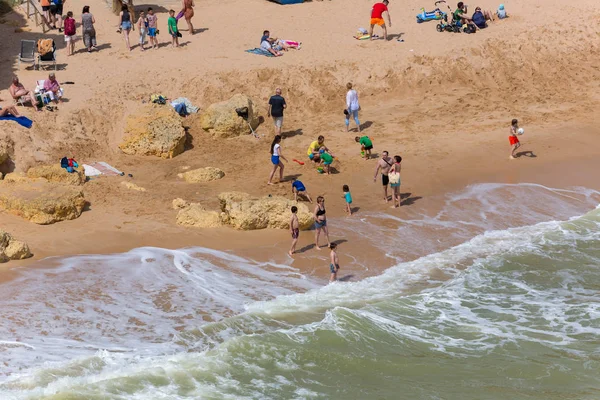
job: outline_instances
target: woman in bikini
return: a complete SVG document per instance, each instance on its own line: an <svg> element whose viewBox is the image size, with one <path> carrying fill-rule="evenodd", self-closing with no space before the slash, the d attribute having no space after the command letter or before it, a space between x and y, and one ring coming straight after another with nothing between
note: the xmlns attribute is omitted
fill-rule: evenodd
<svg viewBox="0 0 600 400"><path fill-rule="evenodd" d="M319 250L321 249L318 244L321 231L323 231L327 239L327 244L329 248L330 242L326 218L326 212L324 204L324 196L318 196L317 201L314 212L315 228L316 229L315 238L316 249Z"/></svg>
<svg viewBox="0 0 600 400"><path fill-rule="evenodd" d="M280 160L281 157L286 161L288 161L281 152L281 148L280 143L282 138L280 135L276 135L272 142L270 150L271 156L271 161L273 165L272 171L269 177L268 184L273 185L272 180L278 167L280 170L280 177L279 182L283 182L283 178L284 164Z"/></svg>

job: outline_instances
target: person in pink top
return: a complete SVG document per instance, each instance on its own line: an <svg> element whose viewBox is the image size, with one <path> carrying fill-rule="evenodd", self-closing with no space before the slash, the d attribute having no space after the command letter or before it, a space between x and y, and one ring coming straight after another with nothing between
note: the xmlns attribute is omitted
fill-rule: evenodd
<svg viewBox="0 0 600 400"><path fill-rule="evenodd" d="M56 103L63 101L61 99L63 92L57 80L54 73L50 73L48 79L44 81L44 92L48 93L50 99Z"/></svg>

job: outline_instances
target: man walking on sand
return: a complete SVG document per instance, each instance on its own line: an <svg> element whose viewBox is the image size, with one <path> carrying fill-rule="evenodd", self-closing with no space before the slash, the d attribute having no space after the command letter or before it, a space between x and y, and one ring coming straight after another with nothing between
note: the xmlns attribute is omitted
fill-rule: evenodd
<svg viewBox="0 0 600 400"><path fill-rule="evenodd" d="M275 135L281 135L281 130L283 122L283 115L284 111L287 107L286 101L281 95L282 92L280 88L276 88L276 95L270 97L269 102L268 116L272 117L274 122L275 130Z"/></svg>
<svg viewBox="0 0 600 400"><path fill-rule="evenodd" d="M392 158L389 155L387 151L383 151L381 159L377 163L374 179L374 182L376 182L377 176L380 170L381 170L382 181L384 193L384 197L386 204L389 200L388 197L389 171L393 164Z"/></svg>
<svg viewBox="0 0 600 400"><path fill-rule="evenodd" d="M384 34L384 38L387 42L388 38L387 35L387 29L385 24L384 15L386 15L389 23L390 28L392 27L391 18L387 7L389 3L389 0L384 0L380 3L373 4L371 15L369 36L370 34L370 40L373 40L373 30L375 25L378 25L382 27Z"/></svg>

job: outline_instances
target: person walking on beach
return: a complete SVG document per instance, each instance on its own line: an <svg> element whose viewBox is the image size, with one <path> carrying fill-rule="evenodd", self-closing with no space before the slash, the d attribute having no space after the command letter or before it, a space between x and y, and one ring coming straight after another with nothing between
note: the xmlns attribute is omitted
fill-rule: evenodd
<svg viewBox="0 0 600 400"><path fill-rule="evenodd" d="M319 237L322 230L325 235L327 240L328 246L330 245L329 235L327 225L325 205L324 204L325 200L323 196L317 196L317 203L315 207L313 216L315 221L315 246L317 250L320 250L319 243Z"/></svg>
<svg viewBox="0 0 600 400"><path fill-rule="evenodd" d="M361 145L361 155L365 160L369 160L371 156L371 150L373 149L373 145L371 139L367 136L362 136L364 137L355 136L355 141Z"/></svg>
<svg viewBox="0 0 600 400"><path fill-rule="evenodd" d="M389 200L388 197L389 171L393 164L392 160L387 151L383 151L381 159L377 162L374 179L374 182L376 182L377 177L380 170L381 170L382 181L384 193L384 197L386 204Z"/></svg>
<svg viewBox="0 0 600 400"><path fill-rule="evenodd" d="M172 48L179 47L178 39L180 34L177 27L177 21L175 17L175 11L171 9L170 11L169 9L168 28L170 36L171 34L172 40Z"/></svg>
<svg viewBox="0 0 600 400"><path fill-rule="evenodd" d="M182 0L182 9L180 13L181 14L182 14L185 19L188 26L188 31L190 35L194 35L194 29L191 20L194 15L194 11L193 7L195 6L194 1L195 0ZM177 20L180 19L179 14Z"/></svg>
<svg viewBox="0 0 600 400"><path fill-rule="evenodd" d="M136 24L138 28L139 36L140 34L139 41L139 46L141 51L145 50L144 46L146 38L146 36L148 32L148 22L146 17L144 11L140 11L139 16L139 18Z"/></svg>
<svg viewBox="0 0 600 400"><path fill-rule="evenodd" d="M333 243L329 245L330 250L330 273L331 273L329 281L330 283L336 281L337 279L337 274L340 268L339 263L339 259L336 251L338 246L334 243Z"/></svg>
<svg viewBox="0 0 600 400"><path fill-rule="evenodd" d="M343 198L344 196L346 207L345 205L345 210L351 217L352 213L352 207L351 209L352 201L352 197L348 185L343 185Z"/></svg>
<svg viewBox="0 0 600 400"><path fill-rule="evenodd" d="M146 18L148 23L148 34L150 47L151 45L153 49L158 49L158 42L156 37L157 31L157 17L154 13L152 7L148 7L148 14Z"/></svg>
<svg viewBox="0 0 600 400"><path fill-rule="evenodd" d="M50 30L55 29L55 27L51 25L52 18L50 12L51 5L50 0L39 0L42 9L43 15L42 15L44 22Z"/></svg>
<svg viewBox="0 0 600 400"><path fill-rule="evenodd" d="M277 169L279 168L279 182L283 182L283 178L284 164L280 160L281 157L286 161L288 161L281 152L281 148L280 143L282 139L280 135L276 135L271 144L270 151L271 157L271 161L273 165L273 168L270 175L268 182L269 185L273 185L272 180Z"/></svg>
<svg viewBox="0 0 600 400"><path fill-rule="evenodd" d="M93 16L90 12L90 7L86 5L83 8L82 12L81 21L83 40L85 46L90 53L94 47L95 49L97 45L96 40L96 34L94 26L95 20Z"/></svg>
<svg viewBox="0 0 600 400"><path fill-rule="evenodd" d="M384 0L380 3L373 4L371 15L369 35L370 36L370 40L374 40L373 34L374 26L377 25L382 27L384 34L384 39L388 41L387 33L387 29L385 24L384 15L386 15L389 23L390 28L392 27L391 18L389 11L387 7L389 3L389 0Z"/></svg>
<svg viewBox="0 0 600 400"><path fill-rule="evenodd" d="M390 186L392 190L392 201L393 203L392 208L397 208L401 206L401 196L400 191L401 179L400 175L402 158L397 155L394 158L393 164L389 172L388 177L389 175Z"/></svg>
<svg viewBox="0 0 600 400"><path fill-rule="evenodd" d="M74 54L76 27L75 19L73 17L73 11L68 11L66 17L64 21L64 34L67 50L67 56L70 56Z"/></svg>
<svg viewBox="0 0 600 400"><path fill-rule="evenodd" d="M290 222L290 229L292 238L292 242L291 247L288 253L292 258L296 250L296 246L298 241L299 235L299 223L297 215L298 208L296 206L292 206L291 209L292 214Z"/></svg>
<svg viewBox="0 0 600 400"><path fill-rule="evenodd" d="M58 29L59 33L62 33L62 28L63 20L62 22L63 8L64 4L66 0L51 0L50 12L54 29ZM58 27L57 25L58 22Z"/></svg>
<svg viewBox="0 0 600 400"><path fill-rule="evenodd" d="M511 152L509 158L510 159L516 159L515 152L521 145L519 140L517 136L519 128L518 121L517 119L513 119L511 123L509 139L509 142L511 146Z"/></svg>
<svg viewBox="0 0 600 400"><path fill-rule="evenodd" d="M360 124L358 117L358 112L360 108L358 99L358 95L356 91L353 87L352 83L347 83L346 88L347 86L348 91L346 95L346 107L347 113L345 113L345 118L346 132L350 131L349 130L350 118L353 118L357 126L357 130L360 134L361 129Z"/></svg>
<svg viewBox="0 0 600 400"><path fill-rule="evenodd" d="M271 96L269 100L268 116L273 118L275 129L275 135L281 135L281 131L283 122L283 117L284 111L287 107L287 105L284 97L280 96L282 92L280 88L277 88L275 95Z"/></svg>
<svg viewBox="0 0 600 400"><path fill-rule="evenodd" d="M302 195L308 199L311 204L312 200L310 196L306 190L305 185L301 181L294 178L292 181L292 192L294 195L294 201L298 202L298 195Z"/></svg>
<svg viewBox="0 0 600 400"><path fill-rule="evenodd" d="M121 11L119 15L119 24L120 30L123 34L128 51L131 51L130 41L129 38L129 34L132 29L135 30L134 26L132 24L131 19L131 15L127 5L123 4Z"/></svg>

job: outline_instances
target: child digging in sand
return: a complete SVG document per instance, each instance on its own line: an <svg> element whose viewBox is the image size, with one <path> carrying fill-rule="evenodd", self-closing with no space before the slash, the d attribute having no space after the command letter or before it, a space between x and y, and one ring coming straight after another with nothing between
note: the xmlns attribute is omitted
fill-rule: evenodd
<svg viewBox="0 0 600 400"><path fill-rule="evenodd" d="M515 159L515 152L521 145L519 140L517 136L519 128L517 119L513 119L511 125L510 129L509 142L511 146L511 152L509 158L510 159Z"/></svg>
<svg viewBox="0 0 600 400"><path fill-rule="evenodd" d="M329 281L330 283L336 281L337 279L337 272L338 272L340 268L339 263L339 259L336 250L337 246L335 243L331 243L329 247L330 247L331 250L330 255L330 271L331 273Z"/></svg>
<svg viewBox="0 0 600 400"><path fill-rule="evenodd" d="M346 207L345 205L345 210L351 217L352 213L351 205L352 203L352 197L348 185L343 185L343 194L345 201Z"/></svg>
<svg viewBox="0 0 600 400"><path fill-rule="evenodd" d="M312 203L312 199L311 198L307 192L305 186L300 180L294 179L292 181L292 191L294 195L294 199L297 203L298 199L298 195L302 195L308 199L310 203Z"/></svg>
<svg viewBox="0 0 600 400"><path fill-rule="evenodd" d="M323 165L324 172L328 175L330 174L330 168L333 161L333 156L326 151L325 147L321 147L320 151L319 151L321 162Z"/></svg>
<svg viewBox="0 0 600 400"><path fill-rule="evenodd" d="M369 160L371 156L371 150L373 149L373 145L371 139L367 136L361 136L363 137L355 136L355 141L361 145L361 155L365 160Z"/></svg>
<svg viewBox="0 0 600 400"><path fill-rule="evenodd" d="M292 242L291 247L288 253L292 258L296 250L296 245L298 241L299 235L299 223L297 215L298 208L296 206L292 206L291 209L292 214L290 222L290 229L292 237Z"/></svg>

